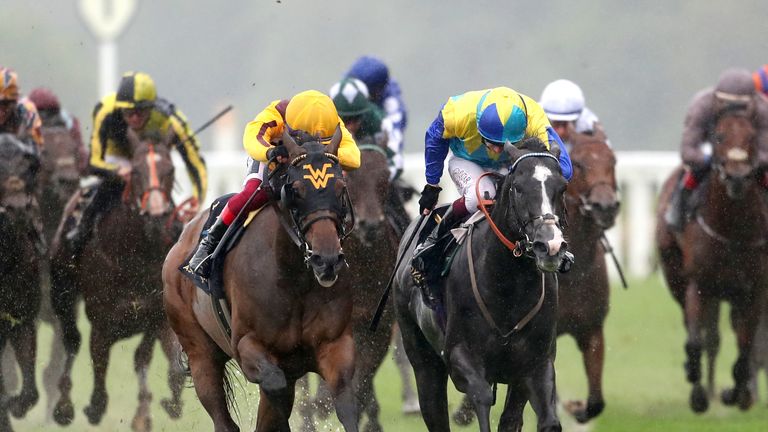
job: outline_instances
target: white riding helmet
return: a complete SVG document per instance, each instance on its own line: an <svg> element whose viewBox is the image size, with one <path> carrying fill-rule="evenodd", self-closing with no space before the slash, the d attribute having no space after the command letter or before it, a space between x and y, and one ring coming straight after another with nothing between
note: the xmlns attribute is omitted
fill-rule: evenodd
<svg viewBox="0 0 768 432"><path fill-rule="evenodd" d="M570 80L564 79L559 79L548 84L543 91L539 102L550 121L575 121L580 115L585 105L585 101L583 93L579 86Z"/></svg>

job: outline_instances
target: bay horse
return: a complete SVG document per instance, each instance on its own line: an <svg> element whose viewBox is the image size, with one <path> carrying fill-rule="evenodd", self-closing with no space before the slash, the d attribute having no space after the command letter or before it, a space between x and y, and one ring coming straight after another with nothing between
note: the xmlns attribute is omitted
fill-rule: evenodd
<svg viewBox="0 0 768 432"><path fill-rule="evenodd" d="M7 397L2 372L0 372L0 430L11 431L9 412L16 418L23 417L36 403L39 397L35 380L37 334L35 322L40 306L40 274L41 254L36 245L37 236L32 207L36 205L36 172L38 163L27 146L11 134L0 134L0 230L3 234L0 239L0 349L5 348L7 341L14 348L16 360L22 372L22 384L20 393L12 397Z"/></svg>
<svg viewBox="0 0 768 432"><path fill-rule="evenodd" d="M358 407L352 385L355 361L355 349L352 330L353 290L349 272L339 271L346 265L340 242L346 233L344 220L348 201L345 197L345 182L337 155L342 133L338 127L330 143L305 142L301 147L285 132L282 141L289 151L290 163L286 166L285 185L282 189L283 210L272 204L262 208L235 247L224 257L223 286L227 302L231 308L231 333L225 346L218 345L204 329L193 308L196 298L204 294L178 270L195 249L207 214L200 215L187 225L179 240L170 251L163 267L164 299L166 313L187 357L197 395L211 418L217 432L240 430L228 410L228 401L232 400L224 385L229 380L224 370L228 360L234 359L247 380L261 385L256 431L289 430L289 418L294 404L295 382L309 372L318 372L329 386L334 397L337 416L347 431L357 431ZM283 227L287 217L299 230Z"/></svg>
<svg viewBox="0 0 768 432"><path fill-rule="evenodd" d="M756 173L756 131L752 124L750 111L730 111L721 116L715 125L711 173L707 181L698 188L703 202L680 234L672 232L664 221L663 216L683 168L674 171L664 184L657 213L656 241L663 272L672 295L682 307L687 334L685 367L687 379L692 385L689 403L694 413L706 412L714 387L714 365L720 342L718 326L720 301L728 301L731 306L731 322L736 335L739 354L733 368L734 387L724 391L720 399L727 405L737 404L741 409L748 409L753 401L748 384L750 376L750 358L758 320L764 304L768 271L766 244L768 237L768 206L761 196L762 191ZM705 350L708 358L708 393L701 384L701 352Z"/></svg>
<svg viewBox="0 0 768 432"><path fill-rule="evenodd" d="M549 152L540 140L533 138L523 142L517 147L507 143L504 148L511 158L510 172L499 182L495 205L483 222L469 227L446 275L441 308L430 309L423 300L421 290L414 285L409 264L402 265L396 270L394 300L396 317L402 333L406 352L415 372L420 405L425 424L430 431L450 430L446 391L448 375L458 390L468 396L472 402L482 432L490 431L490 407L494 403L496 382L508 384L504 410L498 430L521 431L523 407L530 401L538 417L538 431L561 431L556 411L556 399L554 362L558 292L557 271L567 248L559 224L558 214L562 214L562 198L566 185L558 163L559 148L553 147ZM399 254L405 253L404 263L410 263L415 245L407 246L401 242ZM409 238L418 223L412 223L403 238Z"/></svg>
<svg viewBox="0 0 768 432"><path fill-rule="evenodd" d="M390 187L388 161L386 151L382 145L358 141L358 147L361 153L361 165L359 169L347 172L348 188L355 214L356 228L345 244L345 255L351 268L360 270L351 272L350 279L354 289L353 293L352 330L356 352L356 365L353 383L361 411L367 415L366 432L378 432L382 430L379 420L379 406L374 389L373 383L376 372L384 360L389 349L394 318L390 307L382 317L380 330L374 333L367 329L378 302L380 292L386 284L393 268L399 239L393 226L386 218L387 194ZM303 430L314 431L313 415L316 411L322 417L330 413L331 402L327 387L320 383L320 389L314 403L302 403Z"/></svg>
<svg viewBox="0 0 768 432"><path fill-rule="evenodd" d="M139 382L139 404L131 425L134 430L151 430L150 404L152 397L147 376L155 341L159 340L163 350L170 361L168 375L171 397L160 402L172 418L178 418L182 412L180 396L185 376L181 367L172 361L178 357L179 346L166 321L161 302L162 288L160 269L166 254L182 229L171 198L174 179L174 169L168 142L157 137L138 137L129 133L132 172L129 180L124 186L122 196L95 224L92 235L73 265L72 253L62 237L68 230L67 222L80 196L80 190L70 200L54 240L51 261L51 297L54 311L62 326L66 355L64 371L59 380L60 397L54 409L54 421L65 426L73 421L74 409L70 395L72 387L71 370L81 342L76 320L77 300L83 297L86 315L91 323L90 351L94 377L94 385L90 401L84 412L91 424L98 424L106 410L108 397L105 380L111 347L120 340L140 334L141 340L134 354L134 366Z"/></svg>

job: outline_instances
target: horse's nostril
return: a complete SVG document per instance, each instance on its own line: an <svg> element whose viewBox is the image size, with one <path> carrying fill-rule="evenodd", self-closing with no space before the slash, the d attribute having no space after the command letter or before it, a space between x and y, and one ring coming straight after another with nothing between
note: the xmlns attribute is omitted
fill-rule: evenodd
<svg viewBox="0 0 768 432"><path fill-rule="evenodd" d="M568 246L568 243L566 241L562 241L561 243L560 250L563 251L567 250Z"/></svg>
<svg viewBox="0 0 768 432"><path fill-rule="evenodd" d="M538 255L540 255L547 254L548 250L547 245L543 242L539 241L535 241L533 244L533 251Z"/></svg>

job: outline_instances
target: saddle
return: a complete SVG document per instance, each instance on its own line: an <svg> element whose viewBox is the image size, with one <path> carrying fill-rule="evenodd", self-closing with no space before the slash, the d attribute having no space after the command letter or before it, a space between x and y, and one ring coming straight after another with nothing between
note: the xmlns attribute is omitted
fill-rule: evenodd
<svg viewBox="0 0 768 432"><path fill-rule="evenodd" d="M215 299L225 299L223 284L223 264L228 252L234 248L242 237L246 228L255 215L264 207L255 210L242 220L236 220L228 228L221 241L220 245L212 258L211 269L211 273L209 278L204 278L193 272L189 266L189 261L193 255L191 253L179 268L180 271L193 282L196 286ZM215 199L211 205L209 214L201 232L198 240L201 240L204 235L213 224L222 212L228 201L235 194L231 193Z"/></svg>

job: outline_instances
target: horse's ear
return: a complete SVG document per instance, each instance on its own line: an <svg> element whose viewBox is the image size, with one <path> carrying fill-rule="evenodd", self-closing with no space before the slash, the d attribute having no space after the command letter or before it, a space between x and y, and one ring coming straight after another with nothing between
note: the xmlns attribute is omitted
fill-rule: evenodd
<svg viewBox="0 0 768 432"><path fill-rule="evenodd" d="M336 156L338 156L338 151L342 138L342 134L340 124L337 124L335 131L331 139L331 141L327 148L327 152Z"/></svg>
<svg viewBox="0 0 768 432"><path fill-rule="evenodd" d="M287 149L289 153L289 158L293 159L302 152L301 148L294 140L288 132L286 127L283 132L282 140L283 144Z"/></svg>
<svg viewBox="0 0 768 432"><path fill-rule="evenodd" d="M559 159L561 151L559 144L555 142L550 144L549 152L558 159Z"/></svg>
<svg viewBox="0 0 768 432"><path fill-rule="evenodd" d="M506 141L503 148L505 152L509 155L512 162L513 162L519 158L523 153L523 151L519 149L515 146L509 141Z"/></svg>

